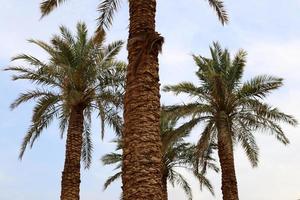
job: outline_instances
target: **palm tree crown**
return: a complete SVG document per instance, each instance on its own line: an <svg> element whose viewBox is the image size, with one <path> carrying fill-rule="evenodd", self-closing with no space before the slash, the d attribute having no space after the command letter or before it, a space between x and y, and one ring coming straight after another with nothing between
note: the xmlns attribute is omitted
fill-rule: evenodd
<svg viewBox="0 0 300 200"><path fill-rule="evenodd" d="M282 86L282 79L268 75L258 76L244 83L241 82L246 62L246 51L240 50L232 60L227 49L223 50L218 43L214 43L210 50L212 58L207 58L200 56L193 56L198 68L196 75L200 82L199 87L190 82L183 82L176 85L168 86L164 86L164 91L172 92L176 95L183 93L188 94L193 100L192 102L182 105L167 106L168 112L175 117L190 117L196 124L202 122L205 126L197 145L197 157L201 158L206 155L211 145L217 146L222 172L222 188L224 200L238 200L238 192L234 166L233 145L238 142L240 142L248 157L252 165L257 167L258 161L258 148L253 132L264 132L268 131L284 144L288 144L289 140L285 135L280 125L280 121L295 126L298 122L292 117L267 104L263 101L267 94Z"/></svg>
<svg viewBox="0 0 300 200"><path fill-rule="evenodd" d="M230 55L227 49L223 50L218 43L214 43L210 49L212 58L211 59L200 56L193 55L195 62L199 68L196 74L201 84L197 86L190 82L183 82L176 85L169 86L165 86L163 90L167 92L172 92L176 95L183 93L187 94L196 101L183 105L179 105L169 106L166 108L177 116L185 117L192 116L195 121L200 122L205 122L206 125L198 143L198 148L205 150L207 146L215 141L218 119L218 115L229 124L233 141L241 143L245 151L253 166L257 166L258 156L258 148L253 133L257 131L268 131L276 136L277 139L284 144L288 144L289 140L285 135L279 123L284 122L294 126L298 123L292 116L282 113L276 108L270 106L262 101L268 94L282 86L282 79L275 77L266 75L258 76L244 83L241 82L246 62L246 52L241 50L237 53L233 60L230 59Z"/></svg>
<svg viewBox="0 0 300 200"><path fill-rule="evenodd" d="M85 23L78 23L77 28L77 35L73 36L67 28L63 26L60 29L61 35L54 35L50 44L37 40L28 40L32 43L40 47L48 53L49 57L49 62L44 62L33 56L24 54L18 55L12 59L17 60L25 61L29 66L10 67L6 69L18 73L13 76L13 80L28 80L36 84L39 88L23 93L11 104L11 108L13 109L30 100L35 100L36 104L34 108L31 124L24 139L21 147L20 158L22 158L27 146L32 147L35 141L40 135L45 128L47 128L54 118L58 118L60 122L60 128L62 136L67 126L72 108L76 106L81 106L84 110L84 128L82 152L82 157L86 167L90 167L92 145L90 137L91 114L93 110L97 109L102 123L102 136L104 132L104 124L106 123L114 127L118 134L120 131L122 121L118 114L118 110L121 105L121 98L123 91L119 85L124 84L124 73L126 64L115 59L123 44L122 40L111 43L107 46L103 45L104 39L104 35L101 37L88 39L88 33Z"/></svg>

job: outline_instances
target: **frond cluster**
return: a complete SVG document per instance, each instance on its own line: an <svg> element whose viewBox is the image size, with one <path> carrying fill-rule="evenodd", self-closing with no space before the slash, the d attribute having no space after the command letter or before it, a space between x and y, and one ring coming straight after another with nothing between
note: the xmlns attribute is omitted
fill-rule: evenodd
<svg viewBox="0 0 300 200"><path fill-rule="evenodd" d="M13 58L13 61L18 60L22 61L25 65L8 67L6 70L16 72L13 76L13 80L28 80L36 85L37 89L22 93L11 105L12 110L21 104L33 100L36 104L33 110L32 122L23 141L20 154L21 159L28 144L31 148L35 141L40 135L45 128L47 128L54 118L59 119L61 132L64 133L68 123L70 112L75 106L80 105L84 107L84 126L82 156L86 167L90 167L92 146L90 127L91 125L91 115L93 111L98 111L102 126L101 134L104 135L104 126L107 124L113 127L120 134L122 127L122 119L119 115L122 108L126 63L115 59L123 45L123 41L117 41L104 46L104 35L99 39L95 42L94 38L89 38L87 28L84 23L78 23L76 35L73 35L66 27L60 26L60 35L54 35L49 43L37 40L29 40L29 42L35 44L46 52L49 56L49 60L45 62L31 55L21 54ZM51 1L45 1L43 5L50 5ZM54 1L60 3L63 1Z"/></svg>
<svg viewBox="0 0 300 200"><path fill-rule="evenodd" d="M197 146L199 156L205 157L206 153L210 146L215 146L217 141L218 129L218 124L225 122L230 129L229 133L233 143L240 142L253 166L257 166L258 161L259 149L257 145L253 134L257 132L268 132L273 135L284 144L288 144L289 142L282 129L279 123L286 123L294 126L298 123L294 118L265 103L264 98L269 94L283 85L281 78L266 75L258 76L244 83L241 81L246 63L246 57L247 53L243 50L238 51L232 60L228 49L222 49L218 43L214 43L210 48L211 58L202 57L201 55L194 55L193 57L198 69L196 74L201 84L197 86L189 82L183 82L176 85L166 85L163 90L167 92L172 92L176 95L183 94L189 95L194 101L189 104L166 106L167 113L175 119L188 117L192 119L205 124L205 125Z"/></svg>

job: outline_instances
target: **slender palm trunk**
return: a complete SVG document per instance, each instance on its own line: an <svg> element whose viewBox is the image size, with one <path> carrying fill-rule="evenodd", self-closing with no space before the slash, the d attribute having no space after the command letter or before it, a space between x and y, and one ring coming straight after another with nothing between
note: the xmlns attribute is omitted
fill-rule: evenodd
<svg viewBox="0 0 300 200"><path fill-rule="evenodd" d="M163 176L162 182L163 186L162 184L163 190L162 188L163 192L163 198L161 199L166 200L168 200L168 196L167 183L167 176Z"/></svg>
<svg viewBox="0 0 300 200"><path fill-rule="evenodd" d="M66 148L65 160L64 169L62 173L61 190L61 195L60 200L79 200L80 198L79 193L80 195L80 170L81 152L82 144L83 122L83 108L80 106L73 108L70 115L67 135Z"/></svg>
<svg viewBox="0 0 300 200"><path fill-rule="evenodd" d="M234 157L232 140L229 129L227 121L223 119L219 120L219 124L217 125L218 131L218 153L221 167L222 177L222 188L223 200L238 200L238 191L234 162Z"/></svg>
<svg viewBox="0 0 300 200"><path fill-rule="evenodd" d="M159 86L158 63L158 54L162 44L163 40L155 30L156 0L129 0L130 16L130 23L128 45L128 55L129 65L127 70L124 115L125 125L123 134L123 163L122 176L124 200L162 200L162 177L161 173L162 163L161 140L160 133L160 101Z"/></svg>

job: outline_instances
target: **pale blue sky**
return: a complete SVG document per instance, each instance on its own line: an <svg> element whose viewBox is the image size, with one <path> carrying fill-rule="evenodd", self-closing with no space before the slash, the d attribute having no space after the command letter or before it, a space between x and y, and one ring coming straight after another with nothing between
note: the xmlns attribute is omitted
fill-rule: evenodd
<svg viewBox="0 0 300 200"><path fill-rule="evenodd" d="M184 80L196 81L193 73L196 69L191 58L192 53L208 55L208 46L214 41L218 41L233 52L240 48L248 50L248 66L245 74L246 78L259 74L271 74L285 78L285 86L268 98L269 102L300 119L300 92L299 88L300 62L300 0L253 0L225 1L230 17L230 22L228 26L222 27L205 0L158 0L157 29L166 39L163 53L160 57L160 71L162 84L175 83ZM17 96L20 92L32 86L25 82L12 82L8 73L0 71L0 142L0 200L48 200L59 199L60 187L60 179L64 158L64 140L60 140L56 124L52 125L40 138L36 143L33 149L27 152L22 162L18 160L18 149L30 120L32 104L25 105L14 111L9 110L9 105ZM62 24L74 29L75 24L80 20L86 22L92 33L95 26L97 0L73 0L63 5L48 17L40 21L39 0L24 1L14 0L0 0L0 64L1 68L10 64L10 58L18 53L30 53L45 59L45 53L25 41L30 38L48 40L50 36L58 31L58 26ZM240 200L295 200L300 198L300 141L299 128L283 127L291 141L290 145L286 147L280 144L272 137L257 134L257 139L260 146L260 163L258 168L252 169L243 153L238 146L235 157L240 196ZM115 200L119 198L120 192L120 182L113 185L108 191L102 192L102 185L106 177L112 174L111 168L101 166L99 158L104 154L113 150L114 146L110 142L113 137L112 131L108 130L104 141L100 141L99 132L99 122L95 118L93 128L95 149L93 165L89 171L82 171L81 199L96 200ZM120 39L126 39L128 22L127 2L124 0L122 8L115 18L115 23L108 37L109 41ZM195 200L206 199L206 200L221 199L220 186L220 175L210 174L209 176L215 187L217 197L213 197L206 191L200 192L195 180L191 179ZM162 102L167 104L184 101L185 97L175 98L168 94L162 93ZM184 193L177 188L169 191L170 200L180 200L185 199ZM190 141L196 141L200 128L193 132ZM119 58L126 59L126 53L125 48Z"/></svg>

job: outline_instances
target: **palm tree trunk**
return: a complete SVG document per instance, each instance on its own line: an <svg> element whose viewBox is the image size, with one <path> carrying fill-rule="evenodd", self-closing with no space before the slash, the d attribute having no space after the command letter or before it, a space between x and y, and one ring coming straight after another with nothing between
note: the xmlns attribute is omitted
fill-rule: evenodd
<svg viewBox="0 0 300 200"><path fill-rule="evenodd" d="M124 200L162 200L162 177L161 173L162 163L161 140L160 135L160 100L159 87L158 62L158 54L164 39L155 31L156 0L129 0L130 16L130 23L128 45L128 57L129 63L127 71L126 84L124 117L125 125L123 135L123 163L122 176Z"/></svg>
<svg viewBox="0 0 300 200"><path fill-rule="evenodd" d="M163 186L162 184L163 190L162 188L163 192L163 200L168 200L168 196L167 183L167 177L165 176L163 176L162 182Z"/></svg>
<svg viewBox="0 0 300 200"><path fill-rule="evenodd" d="M77 106L72 109L69 120L68 132L67 133L66 149L64 169L62 173L61 190L61 195L60 200L80 200L80 170L81 152L82 144L83 122L84 118L83 117L83 110L82 106Z"/></svg>
<svg viewBox="0 0 300 200"><path fill-rule="evenodd" d="M229 130L230 130L227 120L219 120L220 123L217 125L218 133L218 153L221 167L222 177L222 188L223 200L238 200L238 192L236 176L235 172L234 159L233 147L231 135Z"/></svg>

